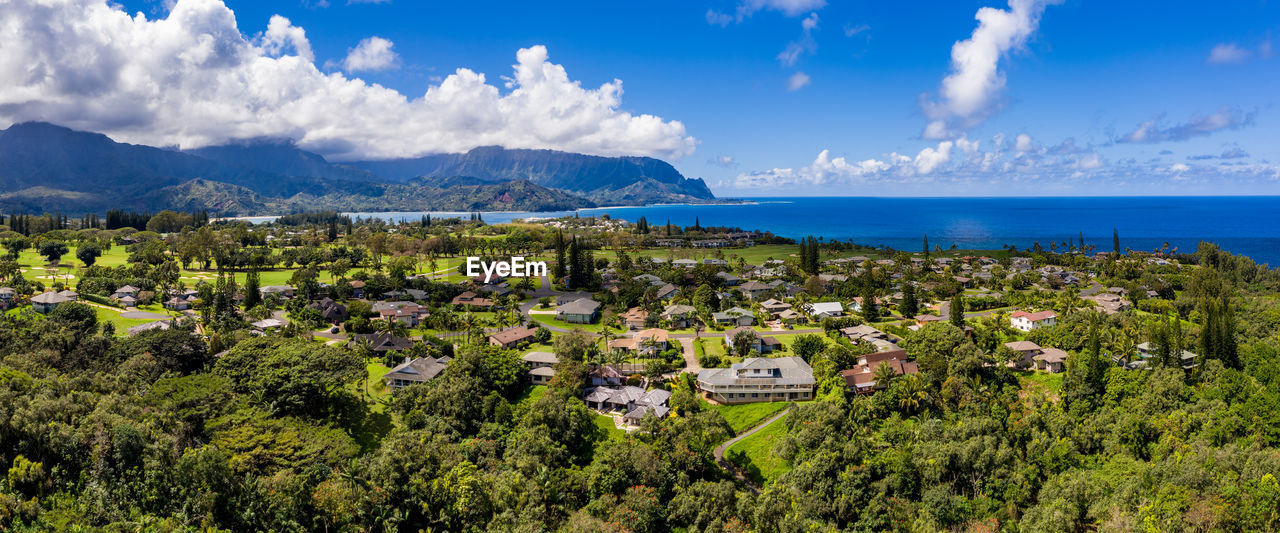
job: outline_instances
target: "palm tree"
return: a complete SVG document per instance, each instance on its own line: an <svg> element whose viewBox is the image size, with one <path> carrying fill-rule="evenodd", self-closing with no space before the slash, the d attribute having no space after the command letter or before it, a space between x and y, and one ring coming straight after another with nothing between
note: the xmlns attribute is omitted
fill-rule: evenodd
<svg viewBox="0 0 1280 533"><path fill-rule="evenodd" d="M927 406L929 402L929 394L922 380L917 375L913 374L907 376L903 382L902 395L899 400L899 408L909 413L914 413L922 408Z"/></svg>
<svg viewBox="0 0 1280 533"><path fill-rule="evenodd" d="M887 361L882 361L876 368L873 374L875 388L880 389L886 389L897 375L896 371L893 368Z"/></svg>

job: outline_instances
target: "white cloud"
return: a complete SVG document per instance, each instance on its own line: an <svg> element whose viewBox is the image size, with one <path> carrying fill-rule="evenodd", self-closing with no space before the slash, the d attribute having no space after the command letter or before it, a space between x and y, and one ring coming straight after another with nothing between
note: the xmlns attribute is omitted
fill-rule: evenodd
<svg viewBox="0 0 1280 533"><path fill-rule="evenodd" d="M980 8L974 16L979 23L969 39L953 44L951 56L951 72L942 82L938 101L925 100L922 107L932 121L926 128L925 134L937 135L943 132L954 136L956 128L964 129L976 125L990 114L1006 84L1005 76L999 69L999 60L1014 50L1022 48L1038 27L1039 20L1046 6L1062 0L1009 0L1009 11L986 7Z"/></svg>
<svg viewBox="0 0 1280 533"><path fill-rule="evenodd" d="M731 22L741 22L757 12L764 10L770 10L779 12L788 17L793 17L826 7L826 0L743 0L737 4L734 15L732 15L709 9L706 15L707 22L713 25L726 26Z"/></svg>
<svg viewBox="0 0 1280 533"><path fill-rule="evenodd" d="M1035 148L1032 138L1027 133L1020 133L1015 138L1015 150L1019 152L1028 152L1034 150Z"/></svg>
<svg viewBox="0 0 1280 533"><path fill-rule="evenodd" d="M1214 64L1225 64L1240 63L1252 56L1252 52L1233 43L1221 43L1212 48L1206 60L1207 63Z"/></svg>
<svg viewBox="0 0 1280 533"><path fill-rule="evenodd" d="M927 147L922 150L915 158L914 163L917 173L924 175L930 174L951 160L950 154L953 143L950 141L944 141L939 144L937 148Z"/></svg>
<svg viewBox="0 0 1280 533"><path fill-rule="evenodd" d="M811 80L810 76L809 76L803 72L796 72L788 79L788 91L795 91L810 84Z"/></svg>
<svg viewBox="0 0 1280 533"><path fill-rule="evenodd" d="M778 54L777 59L785 66L794 66L802 54L813 53L818 49L816 43L812 36L812 32L816 28L819 21L817 13L812 13L801 21L802 33L800 38L790 43L783 51Z"/></svg>
<svg viewBox="0 0 1280 533"><path fill-rule="evenodd" d="M706 163L724 168L737 168L738 164L734 156L722 154L708 160Z"/></svg>
<svg viewBox="0 0 1280 533"><path fill-rule="evenodd" d="M1233 130L1252 125L1257 114L1257 110L1247 112L1237 109L1225 108L1207 115L1193 115L1187 122L1166 126L1162 126L1163 114L1141 123L1132 131L1116 140L1120 143L1154 143L1170 141L1181 141L1200 136L1206 136L1218 131Z"/></svg>
<svg viewBox="0 0 1280 533"><path fill-rule="evenodd" d="M269 21L268 28L262 36L261 41L264 52L269 56L277 57L285 53L286 47L292 47L295 55L309 62L314 61L314 55L304 29L292 25L289 19L279 15L273 15Z"/></svg>
<svg viewBox="0 0 1280 533"><path fill-rule="evenodd" d="M362 40L355 48L349 49L347 57L342 62L343 69L350 73L365 71L379 71L392 69L398 67L399 57L393 49L393 41L374 36Z"/></svg>
<svg viewBox="0 0 1280 533"><path fill-rule="evenodd" d="M725 27L734 21L734 17L731 15L718 12L713 9L709 9L705 14L708 24L718 26Z"/></svg>
<svg viewBox="0 0 1280 533"><path fill-rule="evenodd" d="M601 155L646 155L676 159L694 153L697 144L680 122L621 110L622 83L618 79L590 89L571 79L562 66L549 62L546 47L536 46L519 50L510 80L503 89L487 82L485 75L462 67L415 97L338 73L325 73L316 68L304 31L276 17L259 38L247 38L238 30L234 14L219 0L179 0L165 18L149 20L142 14L131 16L107 0L13 0L0 4L0 41L6 44L0 59L0 123L39 120L105 133L125 142L192 147L260 136L290 137L304 147L337 159L403 157L438 152L457 152L484 145L557 149Z"/></svg>
<svg viewBox="0 0 1280 533"><path fill-rule="evenodd" d="M851 23L844 26L844 33L846 37L853 37L866 31L870 30L870 26L865 24L853 25Z"/></svg>

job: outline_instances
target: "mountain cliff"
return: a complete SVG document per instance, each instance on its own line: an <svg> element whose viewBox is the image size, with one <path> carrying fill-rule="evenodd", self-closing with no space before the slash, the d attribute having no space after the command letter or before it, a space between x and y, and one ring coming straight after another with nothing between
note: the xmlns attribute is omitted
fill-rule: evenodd
<svg viewBox="0 0 1280 533"><path fill-rule="evenodd" d="M476 148L462 154L441 154L411 159L350 163L353 167L365 169L386 179L401 181L424 176L468 176L490 181L527 180L539 185L577 193L605 204L704 201L715 198L702 180L685 178L671 165L661 160L645 157L603 157L547 150L507 149L490 146Z"/></svg>
<svg viewBox="0 0 1280 533"><path fill-rule="evenodd" d="M478 148L464 154L448 154L392 161L332 163L285 140L261 139L182 151L116 142L106 136L43 123L20 123L0 132L0 209L9 211L81 213L119 207L143 210L176 209L207 209L212 213L245 215L324 208L348 211L375 210L562 210L603 205L715 201L702 180L685 178L665 161L641 157L601 157L544 150L510 150L494 147Z"/></svg>

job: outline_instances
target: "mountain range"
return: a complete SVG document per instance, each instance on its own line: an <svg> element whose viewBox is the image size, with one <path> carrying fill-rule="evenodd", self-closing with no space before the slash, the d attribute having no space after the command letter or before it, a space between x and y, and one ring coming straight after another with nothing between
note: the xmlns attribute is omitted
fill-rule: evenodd
<svg viewBox="0 0 1280 533"><path fill-rule="evenodd" d="M498 210L533 211L564 210L598 206L680 202L691 203L717 201L701 179L684 178L671 164L648 157L603 157L555 151L480 147L461 154L441 154L409 159L336 163L280 139L253 139L183 151L117 142L104 135L38 122L26 122L0 131L0 207L3 211L82 213L118 208L151 211L164 209L205 210L218 215L275 214L320 209L347 211L465 211Z"/></svg>

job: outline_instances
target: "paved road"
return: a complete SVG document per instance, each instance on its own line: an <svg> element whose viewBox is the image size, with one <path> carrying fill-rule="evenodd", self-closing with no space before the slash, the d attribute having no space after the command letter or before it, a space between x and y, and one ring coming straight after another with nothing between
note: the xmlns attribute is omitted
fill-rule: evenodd
<svg viewBox="0 0 1280 533"><path fill-rule="evenodd" d="M746 483L749 488L755 493L759 494L759 487L734 464L725 458L726 451L735 444L776 422L789 413L792 408L788 407L762 423L739 435L723 443L714 449L713 454L716 463L736 478Z"/></svg>

